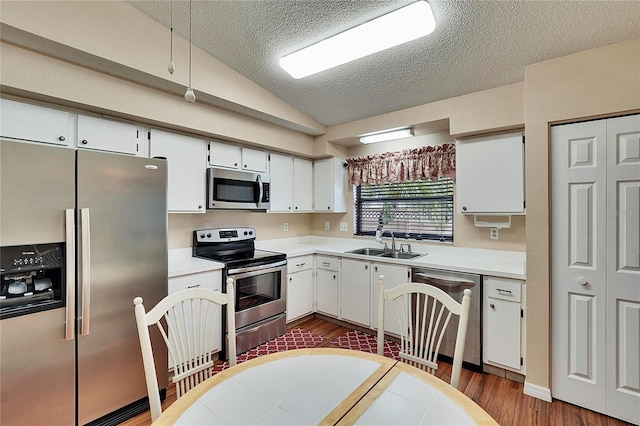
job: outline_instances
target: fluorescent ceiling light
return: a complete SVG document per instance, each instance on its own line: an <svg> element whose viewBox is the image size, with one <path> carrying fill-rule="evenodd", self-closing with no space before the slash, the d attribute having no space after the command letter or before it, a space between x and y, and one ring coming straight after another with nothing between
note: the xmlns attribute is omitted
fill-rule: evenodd
<svg viewBox="0 0 640 426"><path fill-rule="evenodd" d="M324 40L281 58L279 62L280 66L294 78L299 79L316 73L404 43L430 34L435 28L435 20L429 4L421 0Z"/></svg>
<svg viewBox="0 0 640 426"><path fill-rule="evenodd" d="M411 128L401 128L399 129L391 129L387 131L374 133L370 134L364 135L360 138L360 142L365 144L385 141L406 138L411 137L415 134Z"/></svg>

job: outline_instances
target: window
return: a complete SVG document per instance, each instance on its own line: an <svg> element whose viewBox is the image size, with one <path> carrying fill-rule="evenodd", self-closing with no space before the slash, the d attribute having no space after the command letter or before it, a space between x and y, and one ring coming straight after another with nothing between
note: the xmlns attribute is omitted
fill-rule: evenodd
<svg viewBox="0 0 640 426"><path fill-rule="evenodd" d="M383 224L383 229L393 232L395 236L420 240L453 241L453 193L454 183L452 178L442 178L436 181L420 181L366 186L360 185L354 185L354 225L355 235L374 235L379 224Z"/></svg>

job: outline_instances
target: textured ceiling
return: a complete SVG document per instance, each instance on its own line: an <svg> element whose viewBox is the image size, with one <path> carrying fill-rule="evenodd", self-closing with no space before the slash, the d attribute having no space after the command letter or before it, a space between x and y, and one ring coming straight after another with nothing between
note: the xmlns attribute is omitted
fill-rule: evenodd
<svg viewBox="0 0 640 426"><path fill-rule="evenodd" d="M437 23L436 31L426 37L299 80L293 79L277 65L280 57L363 22L412 2L403 0L229 0L201 1L192 1L193 43L232 68L321 123L329 126L525 80L524 69L526 65L631 38L640 36L640 1L429 1ZM170 1L128 1L135 7L169 29ZM175 32L188 40L189 16L189 1L173 1L173 24Z"/></svg>

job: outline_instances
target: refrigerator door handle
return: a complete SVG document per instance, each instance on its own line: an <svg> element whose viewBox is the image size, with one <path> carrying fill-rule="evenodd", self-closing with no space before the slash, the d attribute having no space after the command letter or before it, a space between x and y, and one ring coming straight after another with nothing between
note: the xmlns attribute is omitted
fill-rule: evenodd
<svg viewBox="0 0 640 426"><path fill-rule="evenodd" d="M75 329L75 242L75 209L65 209L66 243L65 241L66 259L66 309L65 340L69 341L74 339Z"/></svg>
<svg viewBox="0 0 640 426"><path fill-rule="evenodd" d="M81 278L82 300L81 314L82 312L81 325L81 335L85 336L89 334L90 330L90 277L91 273L90 268L91 263L90 252L90 215L89 208L83 208L80 210L81 216L81 249L82 253L81 258L81 268L82 274Z"/></svg>

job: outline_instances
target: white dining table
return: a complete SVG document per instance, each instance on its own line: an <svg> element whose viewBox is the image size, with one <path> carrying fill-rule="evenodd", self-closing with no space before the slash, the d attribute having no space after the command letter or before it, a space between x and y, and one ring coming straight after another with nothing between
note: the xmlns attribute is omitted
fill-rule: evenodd
<svg viewBox="0 0 640 426"><path fill-rule="evenodd" d="M153 425L341 425L498 425L487 413L464 394L436 377L416 368L389 358L359 351L331 348L315 348L286 351L259 357L220 372L188 392L169 407Z"/></svg>

